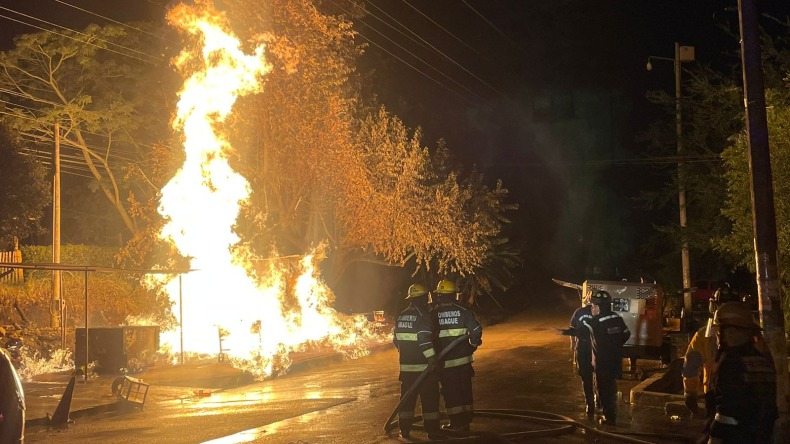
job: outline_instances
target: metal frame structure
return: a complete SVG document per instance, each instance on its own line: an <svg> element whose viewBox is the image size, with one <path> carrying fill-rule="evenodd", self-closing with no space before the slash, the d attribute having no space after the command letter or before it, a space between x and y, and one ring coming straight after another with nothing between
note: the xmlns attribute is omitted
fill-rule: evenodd
<svg viewBox="0 0 790 444"><path fill-rule="evenodd" d="M182 281L181 276L196 269L174 270L136 269L126 269L98 266L73 265L57 263L30 263L26 264L14 263L4 263L0 262L0 268L10 268L36 270L84 272L85 323L85 362L84 381L86 384L88 380L89 348L89 332L88 311L89 303L88 280L88 272L95 272L125 274L163 274L178 275L179 279L179 326L181 337L181 363L183 363L183 333L182 324L183 320L182 303Z"/></svg>

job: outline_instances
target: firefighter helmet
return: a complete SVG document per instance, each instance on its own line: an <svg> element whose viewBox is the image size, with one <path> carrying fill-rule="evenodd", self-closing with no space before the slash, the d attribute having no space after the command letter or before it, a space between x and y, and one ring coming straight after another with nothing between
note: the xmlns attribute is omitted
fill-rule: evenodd
<svg viewBox="0 0 790 444"><path fill-rule="evenodd" d="M428 292L425 286L421 284L414 284L409 287L408 292L406 299L409 299L427 295Z"/></svg>
<svg viewBox="0 0 790 444"><path fill-rule="evenodd" d="M726 282L724 285L718 288L714 294L713 298L716 303L720 305L729 302L741 302L741 298L736 290L731 288Z"/></svg>
<svg viewBox="0 0 790 444"><path fill-rule="evenodd" d="M740 302L726 302L719 307L714 316L713 323L714 327L734 327L752 330L761 330L760 324L756 323L752 314L744 304Z"/></svg>
<svg viewBox="0 0 790 444"><path fill-rule="evenodd" d="M601 305L610 304L612 301L611 295L608 292L601 290L594 292L591 298L591 303L595 305Z"/></svg>
<svg viewBox="0 0 790 444"><path fill-rule="evenodd" d="M454 282L446 279L442 279L437 285L435 292L439 294L453 294L458 292L456 286Z"/></svg>

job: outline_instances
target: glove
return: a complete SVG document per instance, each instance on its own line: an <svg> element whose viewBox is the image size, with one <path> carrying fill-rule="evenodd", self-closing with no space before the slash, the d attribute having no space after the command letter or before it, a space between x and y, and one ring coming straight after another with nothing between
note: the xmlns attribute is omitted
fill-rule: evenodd
<svg viewBox="0 0 790 444"><path fill-rule="evenodd" d="M684 392L684 403L687 408L692 412L692 416L696 416L700 415L700 410L698 404L698 398L696 393L688 392Z"/></svg>
<svg viewBox="0 0 790 444"><path fill-rule="evenodd" d="M562 335L569 336L576 336L575 331L573 328L566 328L568 329L564 329L560 330Z"/></svg>
<svg viewBox="0 0 790 444"><path fill-rule="evenodd" d="M427 373L432 373L436 371L437 367L437 361L434 355L428 358L427 369Z"/></svg>

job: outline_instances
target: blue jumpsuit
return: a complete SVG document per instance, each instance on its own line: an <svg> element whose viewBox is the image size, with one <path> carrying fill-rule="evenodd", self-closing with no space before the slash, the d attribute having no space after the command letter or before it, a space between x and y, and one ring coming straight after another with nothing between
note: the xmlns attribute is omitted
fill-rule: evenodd
<svg viewBox="0 0 790 444"><path fill-rule="evenodd" d="M436 355L433 342L434 338L433 322L427 306L413 304L398 315L394 331L393 342L399 351L401 398L405 395L428 365L428 358ZM414 420L414 410L418 394L422 404L422 413L425 431L429 433L439 430L439 382L436 373L427 375L421 384L419 390L402 403L399 412L399 427L407 436Z"/></svg>
<svg viewBox="0 0 790 444"><path fill-rule="evenodd" d="M582 382L587 414L593 416L595 408L595 393L593 376L592 353L592 345L589 336L575 337L574 344L575 361L577 366L577 370ZM571 328L575 330L583 327L583 321L592 319L591 306L586 305L577 309L572 316L570 323Z"/></svg>
<svg viewBox="0 0 790 444"><path fill-rule="evenodd" d="M474 372L472 365L474 352L482 343L482 327L471 311L455 302L453 294L451 301L447 295L441 295L440 303L431 311L438 329L439 343L442 350L459 337L465 334L469 334L469 339L457 345L444 356L441 376L442 394L444 398L446 411L451 423L451 428L458 429L467 429L473 418L473 404L472 379Z"/></svg>
<svg viewBox="0 0 790 444"><path fill-rule="evenodd" d="M593 363L595 371L595 379L599 396L601 400L605 423L615 425L617 413L616 404L616 398L617 388L616 379L622 376L622 369L623 347L630 337L630 332L622 318L614 312L602 310L599 314L588 320L584 320L583 324L592 335Z"/></svg>

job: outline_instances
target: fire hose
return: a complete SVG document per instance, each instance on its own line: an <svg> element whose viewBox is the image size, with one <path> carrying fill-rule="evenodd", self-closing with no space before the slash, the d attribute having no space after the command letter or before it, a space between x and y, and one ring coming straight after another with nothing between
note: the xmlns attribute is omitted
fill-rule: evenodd
<svg viewBox="0 0 790 444"><path fill-rule="evenodd" d="M385 433L389 433L395 426L393 420L398 413L401 406L417 390L429 372L427 367L418 377L414 383L403 396L398 403L386 422L384 427ZM438 354L436 360L441 366L442 358L457 345L462 342L468 340L468 335L464 334L453 341Z"/></svg>
<svg viewBox="0 0 790 444"><path fill-rule="evenodd" d="M580 428L603 437L625 442L639 444L651 444L650 442L624 435L605 431L577 421L569 417L548 412L528 410L484 409L475 411L475 416L504 419L511 419L537 422L552 425L553 427L544 429L497 434L493 433L479 433L472 435L454 433L452 438L440 441L432 441L440 443L445 441L454 443L467 442L510 442L515 439L542 437L560 435L573 432L576 428ZM390 433L396 426L395 417L403 403L418 390L421 384L429 372L427 367L403 396L387 420L384 426L385 433ZM460 343L468 339L468 335L462 335L447 346L437 357L438 363L452 349ZM415 416L414 420L419 422L422 416ZM677 435L678 440L682 440L684 437ZM668 437L657 434L656 436Z"/></svg>

